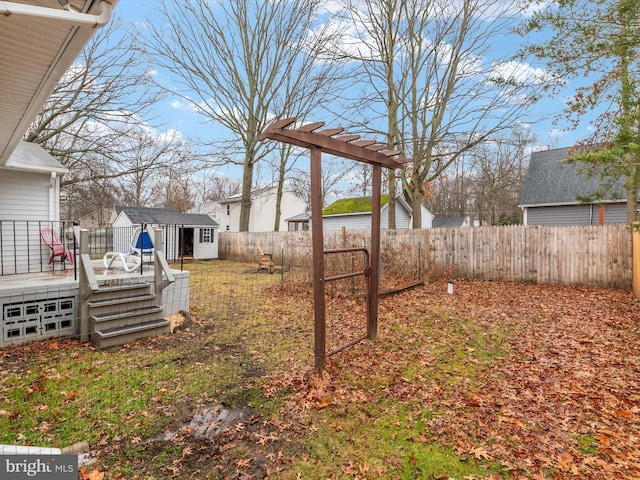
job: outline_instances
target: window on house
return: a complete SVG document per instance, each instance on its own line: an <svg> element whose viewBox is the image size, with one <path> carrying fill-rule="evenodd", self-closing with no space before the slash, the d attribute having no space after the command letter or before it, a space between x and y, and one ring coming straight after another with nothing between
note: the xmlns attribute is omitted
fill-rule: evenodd
<svg viewBox="0 0 640 480"><path fill-rule="evenodd" d="M214 229L210 228L201 228L200 231L200 243L213 243L214 241Z"/></svg>

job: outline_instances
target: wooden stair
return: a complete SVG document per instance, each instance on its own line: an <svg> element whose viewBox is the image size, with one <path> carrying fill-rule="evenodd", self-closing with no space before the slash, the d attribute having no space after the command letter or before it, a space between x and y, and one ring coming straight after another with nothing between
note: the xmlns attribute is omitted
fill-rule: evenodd
<svg viewBox="0 0 640 480"><path fill-rule="evenodd" d="M122 283L115 285L100 286L99 290L94 291L87 303L89 310L91 341L99 348L103 348L125 344L142 338L169 333L170 329L170 322L162 316L164 308L159 303L159 297L152 292L150 283L139 281L132 283Z"/></svg>

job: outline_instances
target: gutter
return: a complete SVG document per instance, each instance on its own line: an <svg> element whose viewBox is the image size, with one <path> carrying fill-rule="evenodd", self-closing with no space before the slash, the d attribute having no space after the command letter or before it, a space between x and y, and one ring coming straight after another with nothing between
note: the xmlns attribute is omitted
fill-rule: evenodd
<svg viewBox="0 0 640 480"><path fill-rule="evenodd" d="M0 1L0 14L8 17L12 15L36 17L71 23L77 26L88 26L92 28L99 28L105 25L110 20L112 9L112 4L103 0L99 2L99 13L95 15L91 14L82 13L70 10L63 10L4 1Z"/></svg>

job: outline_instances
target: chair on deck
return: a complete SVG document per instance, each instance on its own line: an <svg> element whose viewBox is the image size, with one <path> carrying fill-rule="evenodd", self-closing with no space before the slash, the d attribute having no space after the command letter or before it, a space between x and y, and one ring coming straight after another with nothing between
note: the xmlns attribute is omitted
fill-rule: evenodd
<svg viewBox="0 0 640 480"><path fill-rule="evenodd" d="M136 227L129 248L128 252L107 252L103 258L103 263L106 269L113 267L121 268L130 273L140 268L142 263L152 263L154 259L154 247L150 235L146 230L141 231L140 227Z"/></svg>
<svg viewBox="0 0 640 480"><path fill-rule="evenodd" d="M73 252L67 248L65 244L60 239L57 232L50 227L43 227L40 232L41 237L44 243L48 246L51 251L51 253L48 264L51 264L56 257L60 257L62 261L68 260L70 264L74 264L73 257Z"/></svg>

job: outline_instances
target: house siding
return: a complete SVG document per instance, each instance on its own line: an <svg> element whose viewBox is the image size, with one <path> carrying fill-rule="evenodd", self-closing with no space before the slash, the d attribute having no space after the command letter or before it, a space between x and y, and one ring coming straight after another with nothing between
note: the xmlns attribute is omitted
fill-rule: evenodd
<svg viewBox="0 0 640 480"><path fill-rule="evenodd" d="M57 221L57 207L51 212L50 199L50 174L42 174L30 172L22 172L7 170L0 175L0 203L3 207L2 220L37 221ZM54 216L50 217L52 212Z"/></svg>
<svg viewBox="0 0 640 480"><path fill-rule="evenodd" d="M371 230L371 212L364 212L357 214L347 214L325 215L323 218L323 228L328 231L334 230L338 230L344 227L349 230ZM406 210L396 201L396 229L407 229L412 228L411 216L411 212ZM422 228L431 228L433 216L426 208L422 208ZM388 203L382 207L380 214L381 228L386 229L389 223L388 216Z"/></svg>
<svg viewBox="0 0 640 480"><path fill-rule="evenodd" d="M57 204L52 205L51 201L57 201L57 196L51 192L50 182L51 178L50 174L7 170L3 170L0 176L0 204L3 208L0 224L0 240L2 244L2 256L3 274L11 274L26 270L38 271L42 264L47 264L50 252L40 239L40 226L45 226L47 222L59 220Z"/></svg>
<svg viewBox="0 0 640 480"><path fill-rule="evenodd" d="M249 231L255 232L270 231L274 231L277 193L277 188L269 188L252 195L252 203L250 212L249 227ZM220 231L238 232L239 228L241 207L239 199L221 203L220 212L220 216L217 220L220 225ZM287 231L287 224L285 220L306 210L306 203L301 199L292 193L285 191L282 196L280 222L279 223L279 231Z"/></svg>
<svg viewBox="0 0 640 480"><path fill-rule="evenodd" d="M526 207L526 225L532 225L566 226L573 225L598 225L600 220L600 210L598 205L590 205L553 206L535 207ZM626 203L604 204L604 224L626 223Z"/></svg>
<svg viewBox="0 0 640 480"><path fill-rule="evenodd" d="M219 235L218 228L213 228L214 241L209 243L204 243L200 242L200 228L194 228L194 250L193 255L194 259L202 260L218 258L218 245Z"/></svg>
<svg viewBox="0 0 640 480"><path fill-rule="evenodd" d="M339 230L343 227L349 230L371 230L371 213L363 213L361 214L326 216L323 217L323 229L326 231Z"/></svg>
<svg viewBox="0 0 640 480"><path fill-rule="evenodd" d="M410 222L411 218L409 213L396 202L396 229L405 229L411 227ZM385 205L381 211L381 228L388 228L389 222L389 212L388 205Z"/></svg>

